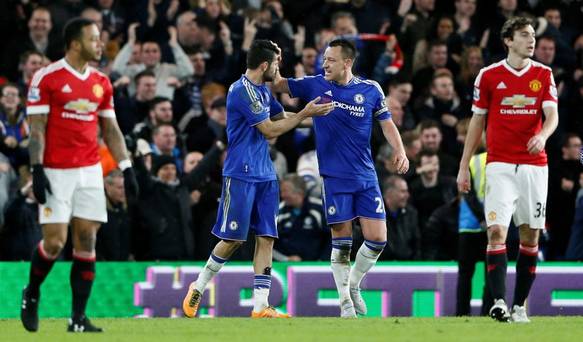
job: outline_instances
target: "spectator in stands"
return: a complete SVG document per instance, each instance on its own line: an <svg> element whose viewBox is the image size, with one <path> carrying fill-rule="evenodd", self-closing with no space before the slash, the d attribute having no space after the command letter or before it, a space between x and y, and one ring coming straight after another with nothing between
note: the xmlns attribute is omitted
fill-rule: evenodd
<svg viewBox="0 0 583 342"><path fill-rule="evenodd" d="M544 10L544 19L546 20L539 19L540 24L537 31L542 31L541 36L549 36L554 39L556 51L555 63L566 69L571 69L576 59L573 49L571 45L575 37L577 32L570 27L562 25L562 17L561 12L558 7L549 6Z"/></svg>
<svg viewBox="0 0 583 342"><path fill-rule="evenodd" d="M206 125L200 126L188 125L184 131L187 135L186 146L188 151L198 151L205 154L212 146L214 141L221 138L225 135L227 110L226 107L226 99L221 97L213 101L210 108Z"/></svg>
<svg viewBox="0 0 583 342"><path fill-rule="evenodd" d="M141 44L141 64L128 65L129 60L132 53L133 46L136 42L136 25L131 24L128 30L128 41L120 51L113 63L112 70L120 75L129 77L131 80L140 72L144 70L150 70L155 74L156 80L156 95L173 99L175 88L188 77L192 76L194 71L189 59L178 43L176 29L171 26L168 29L170 37L168 43L174 56L175 64L165 63L161 62L161 54L160 45L154 41L146 41ZM131 97L136 91L135 84L130 84L128 89Z"/></svg>
<svg viewBox="0 0 583 342"><path fill-rule="evenodd" d="M12 40L9 45L12 52L3 54L6 58L3 63L6 69L6 73L10 79L16 81L18 77L18 68L19 58L22 53L33 50L47 56L51 61L55 61L64 56L64 49L61 42L50 34L54 24L51 20L51 12L45 7L39 6L33 10L27 24L28 28L28 32L22 36L18 35L15 37L5 37Z"/></svg>
<svg viewBox="0 0 583 342"><path fill-rule="evenodd" d="M152 134L154 129L161 124L173 124L173 109L172 104L169 99L162 97L154 97L149 103L149 112L148 117L141 122L134 126L133 135L134 138L141 138L151 143L153 138Z"/></svg>
<svg viewBox="0 0 583 342"><path fill-rule="evenodd" d="M485 196L486 186L485 180L486 160L486 152L475 154L470 161L470 167L471 187L468 193L464 193L460 194L459 205L459 215L455 216L458 221L459 232L458 245L458 274L456 316L467 316L471 314L471 309L470 305L472 290L472 280L477 262L484 261L486 253L487 239L486 227L483 204ZM493 301L487 284L484 284L483 291L481 313L482 316L487 315L489 310L489 304ZM487 272L487 265L484 263L484 279Z"/></svg>
<svg viewBox="0 0 583 342"><path fill-rule="evenodd" d="M190 208L190 194L189 189L181 184L177 175L177 167L173 156L162 155L153 157L152 177L138 158L136 162L136 171L141 189L137 212L137 233L136 259L143 260L180 260L191 259L194 255L194 241L192 229L192 220Z"/></svg>
<svg viewBox="0 0 583 342"><path fill-rule="evenodd" d="M294 173L290 173L283 177L280 184L281 200L277 224L279 237L276 241L274 247L274 259L280 261L294 261L327 260L330 256L330 234L326 222L321 198L310 196L306 190L306 184L302 177Z"/></svg>
<svg viewBox="0 0 583 342"><path fill-rule="evenodd" d="M116 88L115 95L116 113L120 128L124 134L131 133L137 123L149 117L150 107L150 103L156 96L156 75L151 71L145 70L135 75L136 93L130 97L125 89ZM129 77L124 76L113 83L114 87L122 87L129 84Z"/></svg>
<svg viewBox="0 0 583 342"><path fill-rule="evenodd" d="M437 153L439 158L440 172L441 175L446 175L454 177L457 173L458 165L457 161L453 157L442 150L442 143L443 137L440 125L437 121L431 120L423 120L418 125L418 130L420 133L420 138L422 149L431 151Z"/></svg>
<svg viewBox="0 0 583 342"><path fill-rule="evenodd" d="M398 101L403 111L403 125L402 129L406 130L410 130L415 128L416 122L410 105L410 101L413 90L411 82L401 77L395 77L390 81L388 88L387 97Z"/></svg>
<svg viewBox="0 0 583 342"><path fill-rule="evenodd" d="M28 165L28 148L29 126L26 117L25 109L22 103L18 87L14 84L9 83L0 88L0 151L9 159L12 166L17 171L21 165Z"/></svg>
<svg viewBox="0 0 583 342"><path fill-rule="evenodd" d="M200 189L201 184L218 160L225 147L222 142L218 142L193 169L182 177L178 177L178 169L174 158L167 155L154 156L151 174L146 168L141 157L136 158L136 171L141 188L137 211L136 232L139 236L136 248L136 259L177 260L193 259L195 252L195 243L193 231L193 221L191 209L191 194L193 190ZM208 236L204 239L208 241Z"/></svg>
<svg viewBox="0 0 583 342"><path fill-rule="evenodd" d="M405 70L409 73L411 72L413 65L413 54L418 41L427 37L430 30L434 23L435 19L432 12L434 11L435 5L435 1L416 0L413 7L405 14L403 15L402 23L400 29L401 34L398 39L405 54Z"/></svg>
<svg viewBox="0 0 583 342"><path fill-rule="evenodd" d="M180 174L183 169L183 154L177 143L177 136L176 131L173 125L169 123L159 123L154 129L152 133L152 142L151 146L153 155L156 156L165 155L173 158L176 165L178 174Z"/></svg>
<svg viewBox="0 0 583 342"><path fill-rule="evenodd" d="M480 70L484 65L484 61L482 55L482 50L477 46L469 46L464 49L461 57L460 66L460 72L457 76L456 81L456 90L459 96L461 102L460 109L462 113L470 113L473 99L474 82Z"/></svg>
<svg viewBox="0 0 583 342"><path fill-rule="evenodd" d="M206 175L200 175L201 181L190 193L190 201L193 224L195 247L194 260L203 260L207 258L213 247L211 229L216 219L216 214L221 193L221 183L214 180L220 179L221 171L219 165L220 154L218 152L211 161L207 158L209 165L208 170ZM196 151L188 153L185 157L183 173L187 175L192 171L199 166L204 157L202 153ZM214 152L210 151L209 156Z"/></svg>
<svg viewBox="0 0 583 342"><path fill-rule="evenodd" d="M436 208L427 220L423 233L422 240L423 260L436 261L446 261L457 260L458 240L458 229L459 201L457 197Z"/></svg>
<svg viewBox="0 0 583 342"><path fill-rule="evenodd" d="M385 207L387 213L388 243L383 252L380 256L380 260L420 260L421 256L421 234L418 222L418 217L417 210L408 204L409 194L407 182L400 176L394 175L387 178L383 183Z"/></svg>
<svg viewBox="0 0 583 342"><path fill-rule="evenodd" d="M455 91L453 77L450 72L437 72L434 75L430 88L430 94L416 112L419 121L430 119L440 122L441 128L443 135L443 146L448 148L445 152L452 154L456 139L456 134L455 127L459 120L468 114L460 112L460 100Z"/></svg>
<svg viewBox="0 0 583 342"><path fill-rule="evenodd" d="M102 15L103 29L109 32L111 39L115 38L122 33L126 23L126 14L122 5L120 1L110 0L98 0L97 5Z"/></svg>
<svg viewBox="0 0 583 342"><path fill-rule="evenodd" d="M418 211L420 231L423 236L427 228L427 221L435 209L455 198L457 185L456 181L453 177L440 175L440 159L436 152L429 150L423 150L419 153L416 171L420 176L411 182L411 188L412 204Z"/></svg>
<svg viewBox="0 0 583 342"><path fill-rule="evenodd" d="M577 135L569 132L564 138L561 150L562 154L560 159L556 164L549 168L549 197L546 210L549 236L550 238L546 258L549 260L559 260L563 259L568 243L570 234L570 230L575 214L576 197L580 187L580 181L583 175L583 164L581 166L579 153L582 146L582 139Z"/></svg>
<svg viewBox="0 0 583 342"><path fill-rule="evenodd" d="M202 89L205 85L214 80L217 75L207 74L205 57L204 53L199 49L195 49L187 53L194 70L194 74L184 82L183 86L175 92L174 104L176 116L179 122L187 123L191 120L200 118L204 113L202 103ZM180 130L183 131L184 127L178 124Z"/></svg>
<svg viewBox="0 0 583 342"><path fill-rule="evenodd" d="M473 18L476 11L476 0L455 0L455 12L453 17L455 21L456 32L461 38L463 45L466 46L476 45L479 43L478 28Z"/></svg>
<svg viewBox="0 0 583 342"><path fill-rule="evenodd" d="M198 40L198 36L199 30L198 25L196 21L196 14L192 11L185 11L178 15L176 22L177 36L177 40L181 47L186 51L195 48L199 44Z"/></svg>
<svg viewBox="0 0 583 342"><path fill-rule="evenodd" d="M42 238L41 227L38 221L38 204L32 192L32 177L29 172L21 175L23 186L14 193L10 203L7 204L6 209L2 215L4 222L0 222L0 260L21 261L25 261L29 260L35 247ZM3 182L6 165L0 162L0 181ZM1 203L3 209L5 203Z"/></svg>
<svg viewBox="0 0 583 342"><path fill-rule="evenodd" d="M29 85L35 72L42 68L45 63L43 62L46 58L43 54L38 52L34 50L30 50L23 53L20 57L20 61L18 70L20 71L20 75L16 83L19 88L20 94L28 94Z"/></svg>
<svg viewBox="0 0 583 342"><path fill-rule="evenodd" d="M446 43L441 41L436 40L429 43L428 48L422 50L425 54L426 62L425 66L421 67L423 64L415 66L412 82L413 88L413 98L421 98L428 95L429 89L435 73L439 70L447 68L448 56L448 51Z"/></svg>
<svg viewBox="0 0 583 342"><path fill-rule="evenodd" d="M96 245L96 256L98 260L109 261L126 261L130 259L131 251L131 223L128 213L125 194L123 173L118 169L114 169L104 178L104 184L107 203L107 223L103 223L97 234Z"/></svg>
<svg viewBox="0 0 583 342"><path fill-rule="evenodd" d="M556 85L558 97L561 99L565 93L565 80L569 78L566 69L555 62L556 52L556 39L549 35L545 35L538 38L537 37L536 46L534 53L534 59L552 68L553 75Z"/></svg>

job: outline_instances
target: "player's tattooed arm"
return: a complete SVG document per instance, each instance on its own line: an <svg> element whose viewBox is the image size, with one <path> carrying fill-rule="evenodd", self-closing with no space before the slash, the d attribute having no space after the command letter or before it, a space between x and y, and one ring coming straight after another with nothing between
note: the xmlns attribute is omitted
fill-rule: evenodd
<svg viewBox="0 0 583 342"><path fill-rule="evenodd" d="M100 118L101 122L102 136L104 141L111 152L114 158L118 162L124 160L129 159L127 149L123 135L117 123L116 118L106 117L108 118Z"/></svg>
<svg viewBox="0 0 583 342"><path fill-rule="evenodd" d="M47 115L31 115L29 117L31 130L30 135L28 148L30 157L30 164L33 165L38 164L42 164L45 146L45 136L47 121Z"/></svg>

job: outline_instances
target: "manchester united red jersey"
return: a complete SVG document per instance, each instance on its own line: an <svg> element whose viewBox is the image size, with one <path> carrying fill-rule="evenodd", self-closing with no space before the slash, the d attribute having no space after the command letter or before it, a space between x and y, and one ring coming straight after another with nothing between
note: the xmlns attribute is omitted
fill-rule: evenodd
<svg viewBox="0 0 583 342"><path fill-rule="evenodd" d="M32 79L27 102L27 115L48 115L45 139L45 147L43 163L46 167L55 168L74 168L93 165L99 162L98 143L98 116L105 117L115 117L113 103L112 86L107 76L91 67L87 67L82 75L68 64L64 58L37 71Z"/></svg>
<svg viewBox="0 0 583 342"><path fill-rule="evenodd" d="M557 107L557 92L551 69L543 64L530 60L527 66L520 70L515 70L505 60L483 68L475 80L472 111L476 114L487 114L487 163L496 161L517 164L547 165L547 156L544 150L537 154L530 154L527 149L528 140L542 129L542 109L546 107Z"/></svg>

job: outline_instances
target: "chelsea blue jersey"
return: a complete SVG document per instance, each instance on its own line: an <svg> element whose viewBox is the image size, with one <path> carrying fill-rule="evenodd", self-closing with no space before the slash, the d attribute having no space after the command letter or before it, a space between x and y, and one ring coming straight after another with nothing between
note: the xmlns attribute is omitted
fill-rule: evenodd
<svg viewBox="0 0 583 342"><path fill-rule="evenodd" d="M223 176L236 178L248 182L259 182L277 180L275 169L270 158L268 141L256 126L257 125L273 116L283 112L283 107L273 96L266 84L256 85L244 75L230 86L227 97L227 131L228 145L227 154L223 170Z"/></svg>
<svg viewBox="0 0 583 342"><path fill-rule="evenodd" d="M333 102L334 108L327 116L313 117L317 153L320 175L325 176L358 180L376 180L377 178L371 153L370 140L374 119L381 121L390 119L391 115L385 103L385 97L382 90L377 82L355 77L346 85L342 85L328 81L323 76L319 75L295 79L287 79L291 96L300 98L305 101L310 101L319 96L324 100Z"/></svg>

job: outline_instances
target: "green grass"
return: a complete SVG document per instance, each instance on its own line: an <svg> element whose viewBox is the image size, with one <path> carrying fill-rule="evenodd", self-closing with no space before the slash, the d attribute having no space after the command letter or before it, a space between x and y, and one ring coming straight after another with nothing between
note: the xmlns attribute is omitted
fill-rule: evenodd
<svg viewBox="0 0 583 342"><path fill-rule="evenodd" d="M311 341L421 341L425 342L442 341L530 341L580 341L583 334L583 317L534 317L531 324L505 324L495 322L488 318L374 318L351 320L335 318L296 318L284 320L254 320L243 318L185 319L99 319L93 320L96 325L103 327L106 331L101 334L66 334L66 319L41 319L40 331L34 334L26 332L19 321L14 319L0 320L0 341L70 341L89 340L112 341L213 341L217 342L292 341L304 342Z"/></svg>

